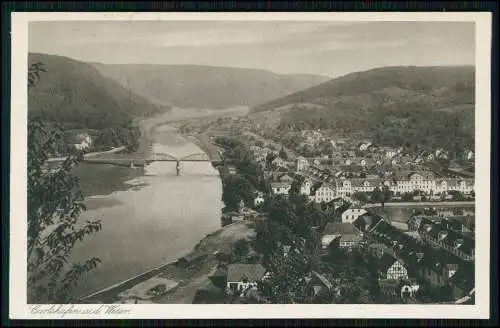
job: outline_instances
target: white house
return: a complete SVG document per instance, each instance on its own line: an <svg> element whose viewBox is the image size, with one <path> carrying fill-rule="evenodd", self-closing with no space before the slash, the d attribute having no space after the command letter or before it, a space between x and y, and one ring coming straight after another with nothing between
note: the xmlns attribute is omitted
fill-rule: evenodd
<svg viewBox="0 0 500 328"><path fill-rule="evenodd" d="M406 267L400 262L394 259L394 262L387 268L386 275L386 279L394 280L403 279L408 279L408 273Z"/></svg>
<svg viewBox="0 0 500 328"><path fill-rule="evenodd" d="M258 206L264 203L265 200L262 192L259 192L254 199L254 205L257 206Z"/></svg>
<svg viewBox="0 0 500 328"><path fill-rule="evenodd" d="M352 195L353 191L352 184L350 180L346 179L344 180L342 180L337 183L338 193L343 196L348 196Z"/></svg>
<svg viewBox="0 0 500 328"><path fill-rule="evenodd" d="M385 157L388 159L392 159L393 157L397 155L397 151L392 149L387 149L385 153Z"/></svg>
<svg viewBox="0 0 500 328"><path fill-rule="evenodd" d="M268 154L268 153L269 152L264 149L258 149L254 151L254 157L255 161L259 163L264 162L265 162Z"/></svg>
<svg viewBox="0 0 500 328"><path fill-rule="evenodd" d="M261 147L254 145L252 145L249 147L250 151L255 152L262 149Z"/></svg>
<svg viewBox="0 0 500 328"><path fill-rule="evenodd" d="M362 144L359 146L359 148L361 151L366 151L372 144L371 142L367 142Z"/></svg>
<svg viewBox="0 0 500 328"><path fill-rule="evenodd" d="M272 190L273 194L280 195L288 195L291 187L291 184L287 182L272 182L271 185Z"/></svg>
<svg viewBox="0 0 500 328"><path fill-rule="evenodd" d="M232 291L234 293L238 293L242 294L248 289L257 287L258 282L262 280L266 273L266 269L260 264L243 264L239 263L237 264L232 264L228 266L226 280L227 282L226 287L228 291Z"/></svg>
<svg viewBox="0 0 500 328"><path fill-rule="evenodd" d="M402 299L407 298L414 298L416 293L420 290L420 285L415 281L407 281L413 279L408 279L408 280L404 282L403 286L401 288L401 297Z"/></svg>
<svg viewBox="0 0 500 328"><path fill-rule="evenodd" d="M281 158L279 156L275 158L271 163L274 165L275 165L279 167L286 167L287 165L286 161L285 161Z"/></svg>
<svg viewBox="0 0 500 328"><path fill-rule="evenodd" d="M344 223L352 223L360 216L368 212L364 209L360 208L349 208L341 214L341 222Z"/></svg>
<svg viewBox="0 0 500 328"><path fill-rule="evenodd" d="M345 234L340 237L339 242L339 246L340 248L344 248L351 249L358 246L362 243L363 239L362 235L356 234Z"/></svg>
<svg viewBox="0 0 500 328"><path fill-rule="evenodd" d="M403 263L395 258L394 253L390 249L385 246L381 244L373 244L369 246L377 260L377 270L379 273L379 279L386 280L393 280L408 279L408 273L407 269Z"/></svg>
<svg viewBox="0 0 500 328"><path fill-rule="evenodd" d="M75 136L73 141L73 145L76 149L80 150L84 150L90 147L92 143L92 139L89 134L85 133L80 133Z"/></svg>
<svg viewBox="0 0 500 328"><path fill-rule="evenodd" d="M312 183L310 180L305 180L302 184L300 188L300 194L302 195L306 195L306 196L310 195L311 191Z"/></svg>

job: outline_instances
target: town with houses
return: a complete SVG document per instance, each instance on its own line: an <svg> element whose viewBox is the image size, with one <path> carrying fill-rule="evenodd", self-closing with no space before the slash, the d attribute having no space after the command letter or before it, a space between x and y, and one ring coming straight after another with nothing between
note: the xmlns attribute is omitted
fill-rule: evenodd
<svg viewBox="0 0 500 328"><path fill-rule="evenodd" d="M418 22L376 22L331 24L322 20L300 24L285 22L187 22L177 26L176 20L132 23L113 21L48 24L31 29L28 72L27 237L27 299L29 304L419 304L432 305L479 305L475 299L476 275L475 246L476 187L475 180L476 152L477 82L475 38L478 32L475 22L426 22L418 28ZM46 46L37 32L70 31L76 36ZM114 39L128 41L115 59L113 51L98 51L115 44ZM368 60L359 60L360 46L373 52ZM167 50L157 40L169 39L171 33L177 33ZM195 35L209 36L209 42L189 42ZM143 53L134 48L124 49L137 43L147 48ZM96 50L67 53L76 46ZM456 54L467 48L462 65Z"/></svg>
<svg viewBox="0 0 500 328"><path fill-rule="evenodd" d="M230 179L246 178L251 180L261 174L262 181L248 188L249 197L241 196L232 207L227 202L221 220L223 226L234 223L250 224L254 230L271 219L269 204L282 201L293 203L298 196L314 212L305 212L306 217L318 212L321 219L308 222L307 230L315 236L314 254L323 265L305 270L296 278L303 283L303 291L281 291L292 295L301 294L301 300L271 299L276 294L261 291L267 282L277 279L267 258L276 256L277 251L283 262L295 255L305 260L307 238L299 234L291 239L273 241L274 249L258 250L254 243L260 242L243 238L231 249L217 253L217 271L210 276L210 282L196 292L193 303L264 303L289 302L318 303L410 303L469 304L474 303L474 252L475 246L474 173L469 170L473 167L474 153L465 149L456 167L442 165L450 163L447 151L442 149L413 153L401 147L396 148L380 146L368 140L328 139L319 131L301 131L300 136L304 141L293 147L285 147L279 138L273 140L250 129L245 128L231 134L208 134L224 160L224 165L220 170L224 188L228 188ZM86 133L79 132L66 139L71 141L66 145L87 153L92 149L92 138ZM356 278L350 280L325 268L338 260L355 272L361 267L369 273L352 273ZM135 296L135 302L162 296L166 291L150 290L141 297ZM368 289L376 280L377 291L348 291L349 283L355 284L357 278L359 289ZM304 145L324 150L312 157L303 152ZM192 129L189 134L206 133L210 130L206 126L198 131ZM201 258L184 259L186 268ZM404 216L393 217L391 210L403 210ZM243 172L246 164L254 168L251 174ZM244 154L239 153L230 147L243 148ZM321 148L326 142L330 146Z"/></svg>
<svg viewBox="0 0 500 328"><path fill-rule="evenodd" d="M317 234L319 263L333 263L332 256L350 262L362 257L364 262L356 264L374 272L360 280L376 279L377 290L375 299L361 291L353 292L359 296L349 300L345 278L327 269L306 270L297 279L304 282L308 303L411 303L474 304L474 251L475 247L474 226L474 175L473 171L474 153L466 148L460 156L459 163L454 166L446 150L441 149L413 152L398 148L380 146L368 140L354 141L348 139L330 140L319 131L301 131L302 143L293 148L284 146L278 138L272 140L257 131L244 128L234 138L240 140L248 151L249 161L260 166L267 188L252 190L254 196L251 201L241 199L236 209L222 214L227 222L254 222L269 221L271 216L265 204L277 199L288 201L298 195L324 215L324 219L311 224L310 229ZM248 303L274 303L268 293L262 293L262 286L276 274L262 257L249 256L252 260L227 261L222 263L217 275L224 284L211 283L196 294L195 303L239 302ZM282 259L297 253L303 254L296 242L278 240L276 248ZM302 152L303 146L318 147L326 142L330 144L327 151L312 157ZM230 176L246 175L234 164L227 164L222 172L223 183ZM404 215L396 218L392 216L391 208L403 210ZM359 288L371 289L364 281ZM212 136L216 146L220 137ZM299 238L298 244L305 243L304 238ZM230 152L222 147L221 154ZM250 246L250 254L255 251ZM287 292L296 295L297 291Z"/></svg>

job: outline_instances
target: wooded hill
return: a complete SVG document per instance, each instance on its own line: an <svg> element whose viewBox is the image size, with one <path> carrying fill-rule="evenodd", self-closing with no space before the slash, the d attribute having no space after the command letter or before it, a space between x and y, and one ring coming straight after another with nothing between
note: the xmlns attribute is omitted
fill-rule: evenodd
<svg viewBox="0 0 500 328"><path fill-rule="evenodd" d="M155 103L170 105L183 108L208 108L212 109L242 106L254 106L319 84L330 79L329 77L315 75L301 74L283 75L264 70L240 68L193 65L155 65L133 64L113 65L93 63L93 66L97 68L100 73L117 81L123 86Z"/></svg>
<svg viewBox="0 0 500 328"><path fill-rule="evenodd" d="M100 74L92 65L65 57L43 54L31 53L29 57L28 66L40 62L43 69L34 86L28 89L28 118L32 119L36 117L41 118L50 123L57 123L64 130L82 130L92 132L94 150L101 150L119 146L124 146L131 150L137 149L140 130L134 122L135 118L156 114L170 109L170 107L153 104L142 97L124 88L117 82Z"/></svg>
<svg viewBox="0 0 500 328"><path fill-rule="evenodd" d="M99 129L122 124L121 122L141 116L146 116L168 110L167 106L159 106L152 103L140 96L124 88L115 81L100 74L92 65L65 57L45 54L31 53L29 57L29 64L41 62L45 70L36 83L36 87L29 89L28 98L28 111L30 117L41 116L50 121L55 121L76 128L86 128Z"/></svg>
<svg viewBox="0 0 500 328"><path fill-rule="evenodd" d="M253 117L270 117L279 113L278 129L331 129L344 134L358 134L373 138L381 144L396 145L421 146L425 148L443 147L453 151L465 148L474 149L475 69L471 66L458 66L454 67L387 67L349 74L279 99L257 106L253 110Z"/></svg>

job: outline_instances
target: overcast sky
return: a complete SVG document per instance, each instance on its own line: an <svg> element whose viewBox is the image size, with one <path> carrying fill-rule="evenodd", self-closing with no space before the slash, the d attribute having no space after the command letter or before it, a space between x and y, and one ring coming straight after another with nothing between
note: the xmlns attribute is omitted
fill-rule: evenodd
<svg viewBox="0 0 500 328"><path fill-rule="evenodd" d="M30 22L30 51L67 56L78 60L105 63L197 64L265 69L278 73L307 73L327 75L334 77L348 73L382 66L413 65L418 66L474 64L475 40L474 22L368 22L364 23L344 22L228 21L166 21L148 22L130 21L61 22Z"/></svg>

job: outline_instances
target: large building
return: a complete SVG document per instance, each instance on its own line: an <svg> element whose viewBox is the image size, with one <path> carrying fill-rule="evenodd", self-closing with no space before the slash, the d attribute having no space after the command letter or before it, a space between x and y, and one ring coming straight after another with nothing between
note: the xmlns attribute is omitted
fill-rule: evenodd
<svg viewBox="0 0 500 328"><path fill-rule="evenodd" d="M353 178L337 179L337 191L339 195L345 196L349 196L356 192L372 192L376 187L381 188L386 185L394 194L398 195L406 193L410 193L418 190L428 195L438 195L452 191L457 191L466 194L471 194L474 190L474 179L440 178L436 178L431 172L425 171L415 172L399 174L393 179Z"/></svg>
<svg viewBox="0 0 500 328"><path fill-rule="evenodd" d="M312 196L315 202L318 203L326 202L327 203L331 201L336 198L336 195L335 190L331 187L327 185L322 185L322 186L318 188L315 192L314 196Z"/></svg>
<svg viewBox="0 0 500 328"><path fill-rule="evenodd" d="M436 178L432 172L424 171L420 171L418 172L414 172L399 175L396 180L383 182L396 194L400 194L419 190L427 194L440 194L444 192L454 191L458 191L469 195L474 189L474 179L439 178Z"/></svg>
<svg viewBox="0 0 500 328"><path fill-rule="evenodd" d="M350 196L356 192L371 192L377 187L381 188L381 179L354 178L350 178L348 179L342 179L337 182L337 191L339 195L346 196Z"/></svg>

